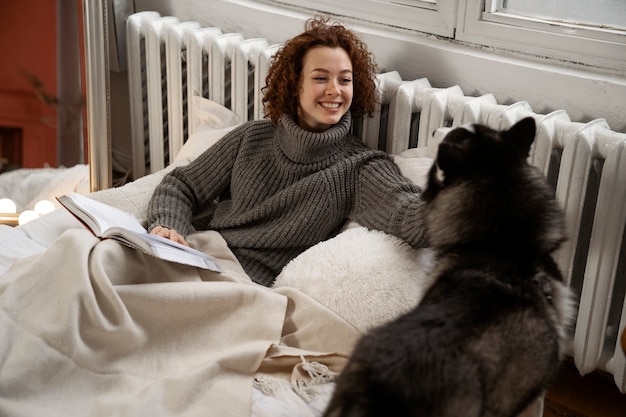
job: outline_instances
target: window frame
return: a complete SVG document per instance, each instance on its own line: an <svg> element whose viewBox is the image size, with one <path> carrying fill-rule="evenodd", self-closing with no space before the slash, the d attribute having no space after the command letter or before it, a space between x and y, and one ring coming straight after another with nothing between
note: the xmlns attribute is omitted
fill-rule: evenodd
<svg viewBox="0 0 626 417"><path fill-rule="evenodd" d="M281 0L269 2L280 5L286 5L301 10L305 9L313 14L320 13L326 13L355 20L376 24L381 24L402 29L422 32L438 36L453 38L457 17L457 6L458 0L440 0L434 1L406 0L394 2L390 0L344 0L340 1L334 0ZM412 6L406 5L411 1L415 1L416 5Z"/></svg>
<svg viewBox="0 0 626 417"><path fill-rule="evenodd" d="M548 21L498 12L496 10L496 0L459 0L456 39L460 41L525 54L530 54L550 60L557 60L579 66L606 71L620 75L626 74L626 31L583 25Z"/></svg>

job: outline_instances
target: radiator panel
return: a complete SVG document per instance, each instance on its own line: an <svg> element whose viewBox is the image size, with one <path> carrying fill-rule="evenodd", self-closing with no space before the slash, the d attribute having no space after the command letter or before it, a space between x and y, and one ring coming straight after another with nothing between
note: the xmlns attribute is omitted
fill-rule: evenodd
<svg viewBox="0 0 626 417"><path fill-rule="evenodd" d="M431 157L435 155L437 145L450 128L469 123L483 123L495 129L506 129L525 116L536 118L538 131L528 160L543 172L564 209L569 237L556 256L567 282L576 294L579 307L570 353L582 375L600 369L612 374L619 389L626 394L626 361L618 340L626 324L626 260L624 236L626 223L626 134L612 131L602 118L586 123L572 121L564 109L544 114L536 113L524 99L513 103L498 103L493 95L468 96L457 86L434 88L427 79L404 80L394 71L377 76L377 107L373 117L354 121L353 131L367 146L397 154L414 147L414 154ZM129 17L127 27L129 74L134 159L133 178L161 169L170 163L184 142L198 127L190 97L197 95L213 100L234 111L242 121L263 118L261 97L269 64L279 45L270 45L263 39L245 39L238 33L223 33L220 29L160 16L153 12L142 12Z"/></svg>

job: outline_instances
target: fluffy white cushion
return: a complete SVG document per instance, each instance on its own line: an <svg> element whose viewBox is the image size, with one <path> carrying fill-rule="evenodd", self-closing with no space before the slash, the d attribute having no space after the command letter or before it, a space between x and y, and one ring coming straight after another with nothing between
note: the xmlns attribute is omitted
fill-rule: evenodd
<svg viewBox="0 0 626 417"><path fill-rule="evenodd" d="M290 262L277 278L274 287L294 287L313 298L333 311L362 332L388 321L409 310L417 304L431 284L428 272L430 268L431 252L427 249L414 249L400 239L382 232L370 230L363 227L352 227L333 238L314 246Z"/></svg>
<svg viewBox="0 0 626 417"><path fill-rule="evenodd" d="M339 315L362 332L392 319L414 307L431 284L429 273L432 263L432 252L428 249L414 249L400 239L382 232L369 230L353 222L349 222L341 233L333 238L315 245L291 261L276 279L275 287L293 287L307 294ZM423 188L432 162L429 158L411 157L403 153L393 159L404 176Z"/></svg>

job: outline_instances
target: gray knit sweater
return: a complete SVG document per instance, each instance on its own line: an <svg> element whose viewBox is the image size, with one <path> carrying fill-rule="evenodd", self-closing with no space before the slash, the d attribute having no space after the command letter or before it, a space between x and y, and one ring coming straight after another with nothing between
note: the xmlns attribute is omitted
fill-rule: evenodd
<svg viewBox="0 0 626 417"><path fill-rule="evenodd" d="M421 190L400 175L399 170L386 153L369 149L349 133L351 118L348 112L336 125L322 133L314 133L301 129L291 116L284 116L277 125L267 120L248 122L232 131L187 166L177 168L167 175L156 189L149 205L148 214L149 231L158 224L173 229L184 235L189 233L192 225L198 230L212 229L220 232L250 277L258 283L269 286L287 263L308 248L335 235L349 218L369 228L383 231L401 238L414 246L425 245ZM208 207L216 198L218 203L212 216L193 217Z"/></svg>

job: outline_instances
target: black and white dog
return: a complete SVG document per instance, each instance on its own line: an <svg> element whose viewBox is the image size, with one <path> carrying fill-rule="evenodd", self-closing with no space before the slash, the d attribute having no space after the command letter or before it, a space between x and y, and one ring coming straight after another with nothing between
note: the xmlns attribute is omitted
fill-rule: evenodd
<svg viewBox="0 0 626 417"><path fill-rule="evenodd" d="M415 309L365 335L357 344L346 367L337 379L337 386L324 417L406 416L423 417L515 417L542 393L558 371L573 310L570 293L552 256L565 239L564 216L542 174L527 162L536 127L533 118L525 118L506 131L497 131L481 125L474 125L451 130L441 143L424 192L428 236L436 255L434 284Z"/></svg>

